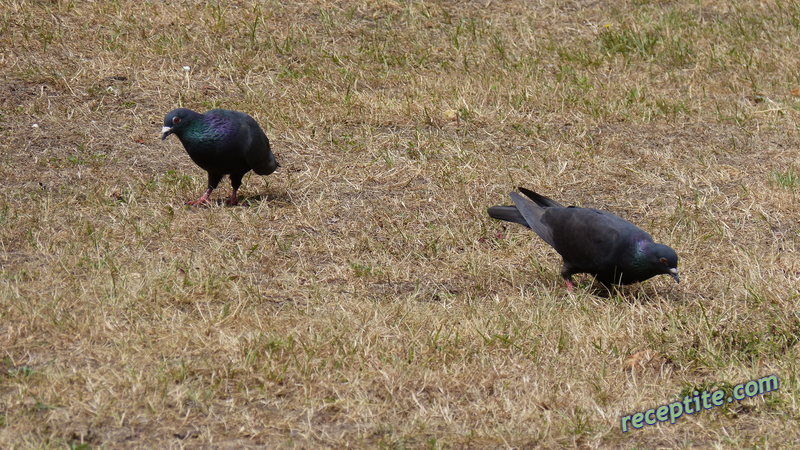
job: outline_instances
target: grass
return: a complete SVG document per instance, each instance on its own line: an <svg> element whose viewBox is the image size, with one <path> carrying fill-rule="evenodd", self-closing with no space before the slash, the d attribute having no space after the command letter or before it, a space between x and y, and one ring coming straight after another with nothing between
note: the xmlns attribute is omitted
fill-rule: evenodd
<svg viewBox="0 0 800 450"><path fill-rule="evenodd" d="M797 170L800 7L784 2L600 2L585 6L555 2L430 3L416 2L179 3L16 1L0 7L0 181L0 447L282 446L287 447L734 447L798 444L798 235ZM678 251L683 282L662 277L597 297L586 277L572 295L559 282L559 258L529 231L488 219L485 207L508 202L507 193L520 184L567 203L608 209L629 219ZM201 110L222 106L251 113L266 129L282 167L271 177L246 176L243 207L183 207L204 190L205 174L191 162L176 140L157 140L164 113L179 105ZM620 417L676 400L682 392L740 383L772 374L780 377L780 391L679 419L678 423L621 433Z"/></svg>

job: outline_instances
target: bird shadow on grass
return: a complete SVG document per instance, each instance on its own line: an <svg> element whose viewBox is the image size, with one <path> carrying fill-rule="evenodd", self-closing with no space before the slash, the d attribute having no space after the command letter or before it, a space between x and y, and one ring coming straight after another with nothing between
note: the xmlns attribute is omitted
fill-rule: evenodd
<svg viewBox="0 0 800 450"><path fill-rule="evenodd" d="M261 194L244 196L240 197L239 202L237 206L246 207L256 206L260 203L265 201L277 207L290 205L292 202L291 197L285 192L275 193L269 192Z"/></svg>
<svg viewBox="0 0 800 450"><path fill-rule="evenodd" d="M645 287L636 285L632 286L607 286L595 281L590 285L586 286L586 292L592 295L609 300L614 299L626 303L638 303L643 304L664 301L679 302L685 299L685 295L679 291L672 288L658 288L649 286Z"/></svg>
<svg viewBox="0 0 800 450"><path fill-rule="evenodd" d="M229 205L226 198L218 198L210 200L205 204L199 206L202 207L216 206L214 207L248 208L258 206L261 202L266 202L271 206L278 207L282 207L290 205L293 203L290 196L284 192L279 193L267 193L263 194L239 196L238 201L236 205ZM187 203L186 206L192 206Z"/></svg>

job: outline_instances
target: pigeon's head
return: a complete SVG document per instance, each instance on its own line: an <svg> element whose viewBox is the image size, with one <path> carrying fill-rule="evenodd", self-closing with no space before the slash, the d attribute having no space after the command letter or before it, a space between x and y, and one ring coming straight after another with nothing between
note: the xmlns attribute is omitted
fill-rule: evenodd
<svg viewBox="0 0 800 450"><path fill-rule="evenodd" d="M181 131L199 114L191 110L184 108L179 108L171 111L165 116L164 123L161 132L161 139L164 140L171 134L176 133L180 136Z"/></svg>
<svg viewBox="0 0 800 450"><path fill-rule="evenodd" d="M660 273L670 275L676 282L680 282L677 266L678 262L678 257L674 250L668 246L660 244L653 244L648 249L648 258L650 261L650 265Z"/></svg>

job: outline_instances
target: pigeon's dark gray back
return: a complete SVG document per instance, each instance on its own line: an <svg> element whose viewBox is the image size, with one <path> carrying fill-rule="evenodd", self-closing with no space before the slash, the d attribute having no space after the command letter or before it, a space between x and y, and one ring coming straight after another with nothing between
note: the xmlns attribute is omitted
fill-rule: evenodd
<svg viewBox="0 0 800 450"><path fill-rule="evenodd" d="M651 277L656 274L645 276L633 263L637 257L641 257L641 252L636 251L637 245L653 242L651 236L631 223L611 213L594 209L554 207L548 207L541 220L552 233L552 247L564 258L564 263L571 273L590 273L595 275L599 281L606 283L614 283L618 276L617 272L625 273L627 278L637 281Z"/></svg>

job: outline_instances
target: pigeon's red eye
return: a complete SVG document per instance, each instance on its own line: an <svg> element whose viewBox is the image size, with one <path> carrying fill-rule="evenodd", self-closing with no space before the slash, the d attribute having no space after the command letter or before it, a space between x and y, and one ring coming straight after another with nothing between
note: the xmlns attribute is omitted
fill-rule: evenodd
<svg viewBox="0 0 800 450"><path fill-rule="evenodd" d="M662 264L667 265L668 263L667 259L662 257L662 258L659 259L659 260Z"/></svg>
<svg viewBox="0 0 800 450"><path fill-rule="evenodd" d="M173 124L177 125L181 120L181 118L177 116L174 116L172 120Z"/></svg>

